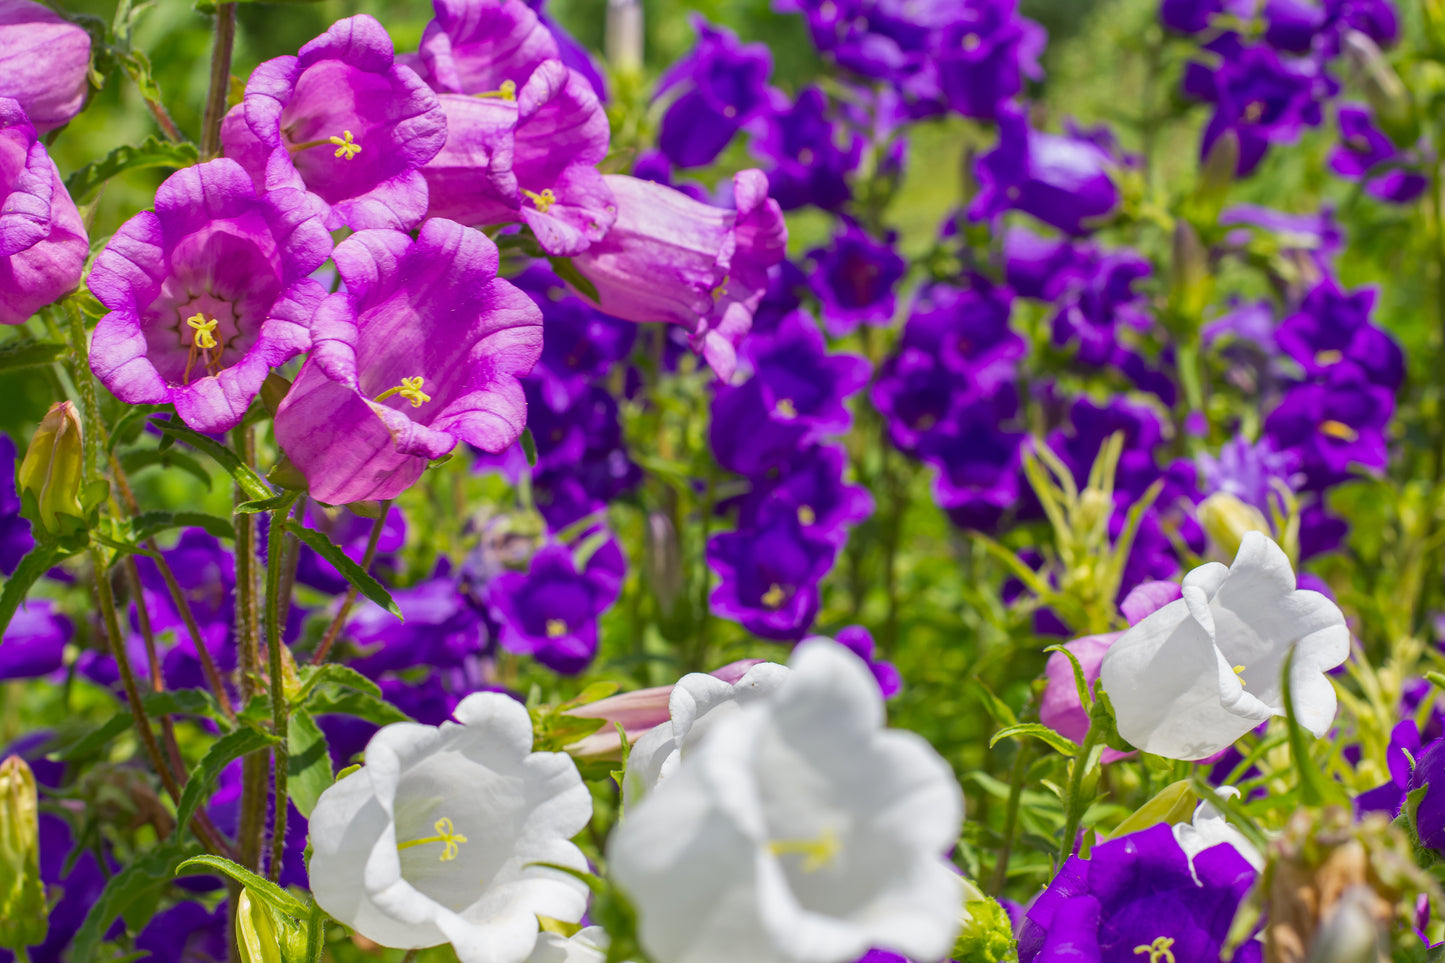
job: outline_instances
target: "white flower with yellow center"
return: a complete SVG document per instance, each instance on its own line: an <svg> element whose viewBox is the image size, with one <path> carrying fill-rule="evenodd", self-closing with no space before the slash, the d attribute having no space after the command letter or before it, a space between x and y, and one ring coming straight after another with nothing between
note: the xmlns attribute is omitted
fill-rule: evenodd
<svg viewBox="0 0 1445 963"><path fill-rule="evenodd" d="M959 838L962 795L949 765L917 734L884 729L883 699L867 666L840 644L822 639L805 642L795 650L789 676L772 694L717 720L657 787L632 808L612 834L608 850L611 875L637 907L640 944L655 963L849 963L873 947L900 952L921 963L944 959L957 935L964 895L961 881L943 856Z"/></svg>
<svg viewBox="0 0 1445 963"><path fill-rule="evenodd" d="M313 854L309 866L311 888L321 908L365 937L386 947L413 949L451 943L462 963L524 963L537 945L539 915L569 922L581 920L588 890L577 878L537 864L554 864L586 871L588 862L571 840L591 818L591 798L572 760L564 754L532 752L532 725L525 707L498 693L477 693L460 702L451 721L437 727L408 723L385 726L368 743L364 766L323 792L309 820Z"/></svg>

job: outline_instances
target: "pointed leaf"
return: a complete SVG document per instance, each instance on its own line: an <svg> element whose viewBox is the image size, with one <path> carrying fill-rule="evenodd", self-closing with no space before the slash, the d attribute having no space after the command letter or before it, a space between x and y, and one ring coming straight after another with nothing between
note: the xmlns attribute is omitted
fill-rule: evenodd
<svg viewBox="0 0 1445 963"><path fill-rule="evenodd" d="M144 540L168 529L197 527L218 538L226 540L234 540L235 534L234 527L230 520L209 513L186 511L177 512L157 511L149 511L136 516L132 523L134 533L136 540Z"/></svg>
<svg viewBox="0 0 1445 963"><path fill-rule="evenodd" d="M353 560L325 534L317 530L306 528L292 520L287 520L286 528L335 567L340 574L364 596L398 618L402 618L401 610L384 586Z"/></svg>
<svg viewBox="0 0 1445 963"><path fill-rule="evenodd" d="M274 493L260 476L248 466L228 447L205 435L191 429L175 419L154 419L151 423L167 437L184 442L212 458L228 473L250 499L269 499Z"/></svg>
<svg viewBox="0 0 1445 963"><path fill-rule="evenodd" d="M124 145L113 150L103 159L81 167L66 179L65 186L77 205L82 205L93 199L105 182L117 175L129 170L148 167L165 167L178 169L196 164L200 158L195 144L171 142L153 135L138 146Z"/></svg>
<svg viewBox="0 0 1445 963"><path fill-rule="evenodd" d="M214 742L199 763L193 768L182 792L178 805L178 825L187 827L198 808L210 794L212 787L223 769L233 760L270 746L279 741L275 735L244 727L231 732Z"/></svg>
<svg viewBox="0 0 1445 963"><path fill-rule="evenodd" d="M319 686L330 683L361 691L379 699L383 697L382 689L375 682L353 669L336 663L325 663L319 666L302 666L299 671L302 686L293 702L299 706L304 704L306 697Z"/></svg>
<svg viewBox="0 0 1445 963"><path fill-rule="evenodd" d="M42 543L35 546L21 561L0 592L0 644L3 644L4 635L15 613L36 581L65 556L56 545Z"/></svg>
<svg viewBox="0 0 1445 963"><path fill-rule="evenodd" d="M1046 726L1039 723L1020 723L1000 730L994 734L989 743L991 748L1004 739L1020 736L1028 736L1041 740L1062 754L1070 757L1078 755L1080 749L1077 744Z"/></svg>
<svg viewBox="0 0 1445 963"><path fill-rule="evenodd" d="M381 725L413 720L405 713L388 703L362 692L351 690L341 690L336 692L320 691L307 701L307 711L313 716L331 714L350 715Z"/></svg>
<svg viewBox="0 0 1445 963"><path fill-rule="evenodd" d="M173 876L190 875L201 872L213 872L229 877L242 885L255 897L261 899L281 912L298 920L308 919L312 913L312 909L296 897L276 884L228 859L205 853L188 859L176 866Z"/></svg>
<svg viewBox="0 0 1445 963"><path fill-rule="evenodd" d="M288 733L288 794L298 811L308 819L320 796L334 781L329 748L324 736L316 722L305 712L296 712L291 716Z"/></svg>

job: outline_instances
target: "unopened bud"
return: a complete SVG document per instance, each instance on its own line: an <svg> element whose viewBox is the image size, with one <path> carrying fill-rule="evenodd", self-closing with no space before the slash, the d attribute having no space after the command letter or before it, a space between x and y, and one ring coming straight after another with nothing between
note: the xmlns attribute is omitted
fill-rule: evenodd
<svg viewBox="0 0 1445 963"><path fill-rule="evenodd" d="M0 947L16 950L44 942L47 930L47 907L39 866L38 794L34 776L27 762L13 754L0 763Z"/></svg>
<svg viewBox="0 0 1445 963"><path fill-rule="evenodd" d="M1233 129L1222 132L1212 144L1199 169L1190 211L1196 222L1202 225L1213 225L1217 220L1237 175L1240 152L1239 137Z"/></svg>
<svg viewBox="0 0 1445 963"><path fill-rule="evenodd" d="M1173 237L1170 303L1173 318L1180 329L1175 334L1190 334L1198 329L1212 293L1212 277L1208 255L1197 233L1187 220L1176 220Z"/></svg>
<svg viewBox="0 0 1445 963"><path fill-rule="evenodd" d="M686 601L685 594L686 590L685 571L679 535L670 518L663 512L651 512L648 517L645 561L649 584L665 619L672 616L679 601Z"/></svg>
<svg viewBox="0 0 1445 963"><path fill-rule="evenodd" d="M604 50L609 65L613 71L621 73L639 73L643 65L644 39L643 3L639 0L608 0L605 24Z"/></svg>
<svg viewBox="0 0 1445 963"><path fill-rule="evenodd" d="M1376 122L1398 147L1411 147L1419 137L1419 127L1410 93L1373 40L1359 31L1351 30L1346 32L1343 41L1344 51L1355 73L1355 78L1373 110Z"/></svg>
<svg viewBox="0 0 1445 963"><path fill-rule="evenodd" d="M1252 531L1257 531L1268 535L1272 534L1268 521L1260 510L1229 493L1218 492L1206 498L1197 508L1198 521L1223 557L1234 558L1245 534Z"/></svg>
<svg viewBox="0 0 1445 963"><path fill-rule="evenodd" d="M34 496L41 523L46 530L56 534L62 530L56 516L65 515L81 518L83 514L79 498L82 478L82 432L80 419L73 403L67 401L54 404L39 425L26 452L18 473L19 489Z"/></svg>
<svg viewBox="0 0 1445 963"><path fill-rule="evenodd" d="M964 894L962 928L951 955L953 959L970 961L970 963L996 963L1017 958L1012 922L1006 910L995 900L987 896L973 884L961 879Z"/></svg>
<svg viewBox="0 0 1445 963"><path fill-rule="evenodd" d="M264 898L253 898L249 890L243 889L237 901L236 914L236 938L244 963L305 963L309 960L306 926L282 913L277 912Z"/></svg>

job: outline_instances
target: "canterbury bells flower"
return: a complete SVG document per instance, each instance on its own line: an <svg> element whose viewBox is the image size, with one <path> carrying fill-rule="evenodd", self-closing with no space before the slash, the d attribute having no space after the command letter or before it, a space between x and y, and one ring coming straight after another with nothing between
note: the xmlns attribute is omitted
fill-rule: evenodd
<svg viewBox="0 0 1445 963"><path fill-rule="evenodd" d="M608 854L614 880L629 894L638 913L640 943L654 963L848 963L872 948L894 951L923 962L945 958L959 929L964 887L943 854L957 841L962 815L962 793L948 764L915 733L885 730L882 694L865 663L841 645L822 639L803 642L794 652L789 677L771 694L720 718L656 788L627 812L609 840Z"/></svg>
<svg viewBox="0 0 1445 963"><path fill-rule="evenodd" d="M310 837L314 852L309 865L311 887L320 907L367 938L386 947L414 949L450 942L462 963L521 963L529 958L539 937L538 914L567 922L579 922L586 906L587 887L572 876L537 864L553 864L586 871L587 860L570 839L584 828L591 816L591 798L572 760L564 754L532 752L532 725L526 709L499 693L476 693L459 703L453 721L435 727L403 722L383 727L367 746L364 766L323 792L310 818Z"/></svg>
<svg viewBox="0 0 1445 963"><path fill-rule="evenodd" d="M1340 609L1321 593L1296 589L1295 575L1283 550L1264 534L1246 532L1232 566L1212 562L1192 570L1182 581L1183 596L1127 630L1105 655L1099 676L1114 705L1120 735L1144 751L1179 760L1199 760L1218 752L1270 717L1284 715L1282 670L1291 648L1296 649L1291 669L1291 685L1298 722L1317 737L1323 736L1335 719L1337 696L1325 672L1348 658L1350 634Z"/></svg>

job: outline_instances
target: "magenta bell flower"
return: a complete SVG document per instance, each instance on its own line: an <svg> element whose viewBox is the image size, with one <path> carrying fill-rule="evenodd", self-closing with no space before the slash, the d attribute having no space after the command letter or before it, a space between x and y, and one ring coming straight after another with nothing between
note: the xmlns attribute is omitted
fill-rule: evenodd
<svg viewBox="0 0 1445 963"><path fill-rule="evenodd" d="M597 287L601 311L619 318L640 323L662 321L679 325L689 332L691 343L722 380L730 379L735 371L737 347L751 327L753 314L768 288L768 269L783 260L788 232L777 202L768 197L767 177L751 168L733 176L735 212L697 202L673 188L627 176L611 175L604 178L618 200L618 217L608 236L573 261L575 267Z"/></svg>
<svg viewBox="0 0 1445 963"><path fill-rule="evenodd" d="M121 400L133 404L174 403L180 418L195 430L216 433L238 425L270 371L311 347L310 320L327 292L307 275L325 262L333 246L324 225L324 206L301 190L279 189L259 196L244 168L224 157L171 175L156 192L155 212L142 212L123 224L96 259L88 287L110 311L96 326L90 356L93 373Z"/></svg>
<svg viewBox="0 0 1445 963"><path fill-rule="evenodd" d="M563 57L553 35L523 0L433 0L435 17L425 28L417 57L418 71L437 92L471 95L521 89L541 63Z"/></svg>
<svg viewBox="0 0 1445 963"><path fill-rule="evenodd" d="M338 244L333 256L346 290L326 298L312 327L316 345L275 416L275 437L318 500L334 504L395 497L416 481L430 460L446 454L463 441L489 452L500 452L518 440L527 416L520 378L530 372L542 353L541 312L526 294L498 277L499 251L485 235L448 220L433 218L424 223L416 240L399 231L361 231Z"/></svg>
<svg viewBox="0 0 1445 963"><path fill-rule="evenodd" d="M313 193L329 206L328 227L413 229L427 210L427 187L418 169L440 150L446 139L446 119L436 96L412 70L395 62L391 39L376 19L360 14L337 22L325 33L303 46L297 56L278 57L259 65L248 80L244 101L228 113L221 132L226 154L243 164L260 189L299 188Z"/></svg>
<svg viewBox="0 0 1445 963"><path fill-rule="evenodd" d="M78 212L43 144L18 101L0 96L0 187L3 191L3 204L0 208L0 324L22 324L40 307L53 301L79 283L89 249L87 235Z"/></svg>
<svg viewBox="0 0 1445 963"><path fill-rule="evenodd" d="M444 93L440 99L448 119L448 140L442 151L423 169L431 199L429 216L447 217L468 225L524 222L532 229L546 253L555 256L575 256L602 239L617 218L617 207L610 188L595 167L608 153L610 136L608 118L586 77L555 60L540 64L520 91L492 97Z"/></svg>
<svg viewBox="0 0 1445 963"><path fill-rule="evenodd" d="M66 20L41 4L27 0L0 0L0 95L16 99L40 135L67 123L81 111L87 93L91 46L89 34L81 27Z"/></svg>

